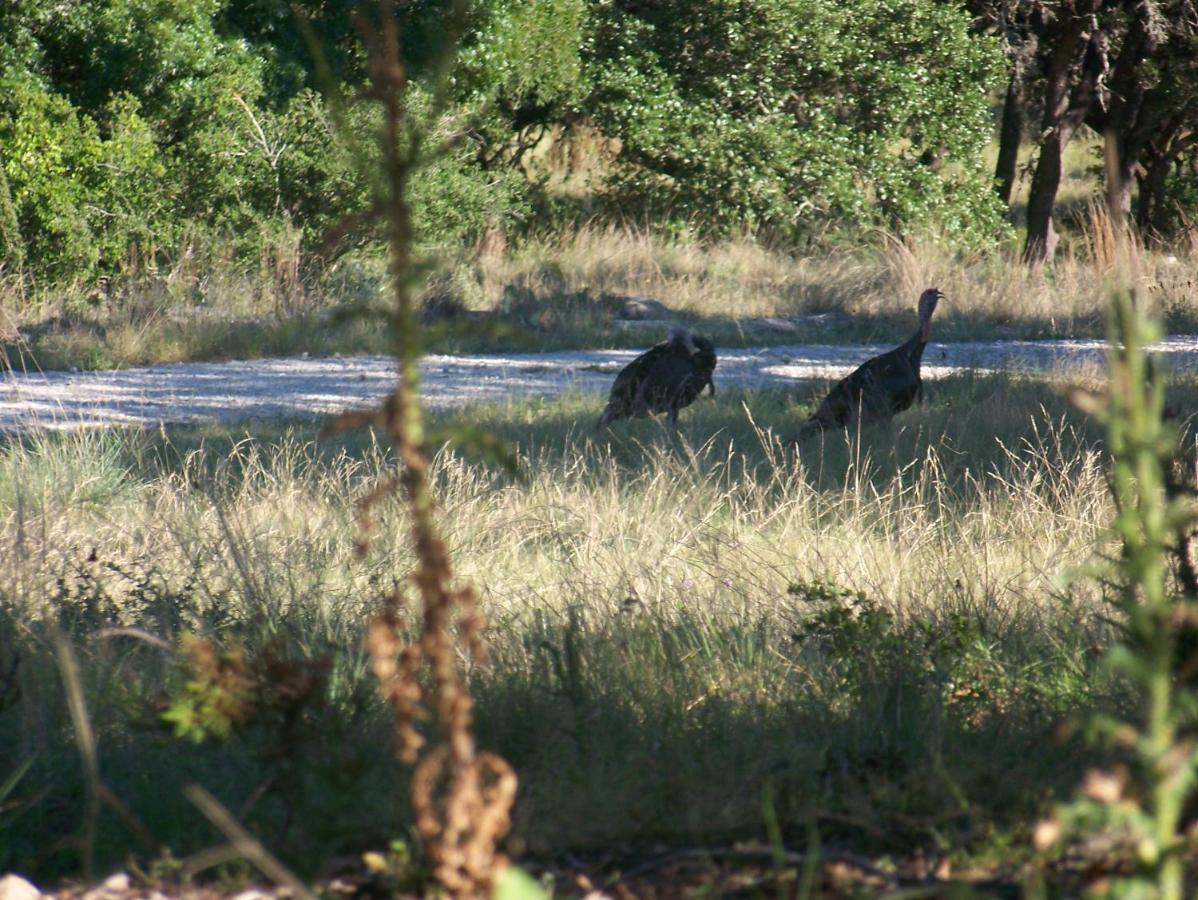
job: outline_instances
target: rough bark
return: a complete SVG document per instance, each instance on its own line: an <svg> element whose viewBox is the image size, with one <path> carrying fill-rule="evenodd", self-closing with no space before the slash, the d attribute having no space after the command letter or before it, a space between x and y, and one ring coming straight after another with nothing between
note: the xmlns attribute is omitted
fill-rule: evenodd
<svg viewBox="0 0 1198 900"><path fill-rule="evenodd" d="M1106 38L1092 27L1092 18L1100 0L1082 0L1050 25L1042 44L1053 48L1045 79L1045 98L1038 158L1028 203L1028 230L1022 258L1028 263L1039 263L1051 258L1056 241L1053 213L1060 183L1064 148L1086 116L1094 100L1097 86L1106 65ZM1079 54L1083 57L1079 68L1077 61Z"/></svg>
<svg viewBox="0 0 1198 900"><path fill-rule="evenodd" d="M1063 149L1069 138L1056 129L1041 141L1037 163L1030 191L1027 214L1028 232L1023 253L1024 262L1036 263L1051 259L1055 251L1057 239L1053 217L1053 211L1062 173Z"/></svg>
<svg viewBox="0 0 1198 900"><path fill-rule="evenodd" d="M1113 223L1119 228L1126 224L1131 210L1132 189L1136 171L1158 121L1150 102L1146 102L1144 62L1157 50L1158 31L1151 19L1155 11L1151 5L1140 2L1128 2L1129 13L1132 17L1122 41L1105 89L1086 117L1089 125L1104 135L1104 150L1107 209Z"/></svg>
<svg viewBox="0 0 1198 900"><path fill-rule="evenodd" d="M1104 143L1104 165L1106 185L1106 204L1109 217L1116 228L1123 228L1127 223L1131 209L1132 188L1134 183L1131 158L1127 150L1127 143L1112 126L1103 131Z"/></svg>
<svg viewBox="0 0 1198 900"><path fill-rule="evenodd" d="M1157 154L1148 161L1143 173L1139 179L1139 186L1136 208L1136 224L1143 232L1159 228L1164 214L1166 184L1174 161L1164 154Z"/></svg>
<svg viewBox="0 0 1198 900"><path fill-rule="evenodd" d="M1191 164L1198 174L1198 132L1190 131L1186 126L1182 117L1178 115L1161 128L1146 152L1143 163L1136 173L1138 184L1138 194L1135 210L1136 224L1143 232L1163 235L1168 231L1167 222L1171 212L1168 207L1168 178L1187 156L1191 156Z"/></svg>
<svg viewBox="0 0 1198 900"><path fill-rule="evenodd" d="M1021 68L1017 66L1011 73L1003 108L1000 130L1000 145L995 171L995 188L999 197L1005 205L1009 205L1017 170L1018 151L1024 130L1026 114L1025 76Z"/></svg>

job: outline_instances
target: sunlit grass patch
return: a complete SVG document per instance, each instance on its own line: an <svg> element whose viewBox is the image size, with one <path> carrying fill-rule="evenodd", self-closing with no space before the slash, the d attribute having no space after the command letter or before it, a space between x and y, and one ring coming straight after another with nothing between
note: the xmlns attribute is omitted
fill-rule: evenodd
<svg viewBox="0 0 1198 900"><path fill-rule="evenodd" d="M451 298L453 315L428 322L428 348L434 352L536 351L596 347L644 347L659 339L667 323L622 321L617 314L628 296L647 297L664 304L666 320L688 324L724 347L792 343L898 342L913 328L915 299L925 287L937 286L947 294L934 322L933 339L945 341L1102 336L1104 303L1113 278L1096 239L1103 223L1089 223L1052 266L1030 268L1020 263L1016 246L963 256L932 233L899 237L882 233L859 245L812 248L775 247L745 238L715 243L618 227L581 227L567 234L530 238L503 255L466 255L434 278L429 294ZM383 322L364 313L376 303L384 272L367 258L352 280L331 273L323 285L312 285L307 302L294 308L261 299L245 281L214 278L199 300L152 285L109 305L21 304L1 316L7 338L0 348L7 365L16 368L102 368L157 362L386 352L388 345ZM1139 301L1175 332L1193 330L1198 323L1194 294L1195 260L1187 250L1139 250ZM9 304L0 295L0 313Z"/></svg>

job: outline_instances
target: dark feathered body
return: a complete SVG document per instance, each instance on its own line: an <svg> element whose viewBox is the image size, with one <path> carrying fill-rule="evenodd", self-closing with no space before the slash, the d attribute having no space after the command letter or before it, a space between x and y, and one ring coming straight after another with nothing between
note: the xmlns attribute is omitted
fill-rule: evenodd
<svg viewBox="0 0 1198 900"><path fill-rule="evenodd" d="M867 361L835 385L819 406L812 419L826 426L844 427L858 418L864 422L888 418L910 407L919 396L922 388L920 365L925 343L920 342L918 332L911 340L901 346Z"/></svg>
<svg viewBox="0 0 1198 900"><path fill-rule="evenodd" d="M920 328L905 344L868 360L834 386L808 421L808 426L820 428L839 427L888 419L910 407L921 396L922 384L920 369L922 357L928 338L931 316L942 294L934 289L928 289L920 298Z"/></svg>
<svg viewBox="0 0 1198 900"><path fill-rule="evenodd" d="M668 412L672 424L676 422L678 411L694 402L705 388L715 393L712 377L717 360L714 346L708 339L693 336L684 330L677 330L669 339L654 346L628 364L618 375L612 387L608 404L597 426L602 427L618 419L628 417L643 417Z"/></svg>

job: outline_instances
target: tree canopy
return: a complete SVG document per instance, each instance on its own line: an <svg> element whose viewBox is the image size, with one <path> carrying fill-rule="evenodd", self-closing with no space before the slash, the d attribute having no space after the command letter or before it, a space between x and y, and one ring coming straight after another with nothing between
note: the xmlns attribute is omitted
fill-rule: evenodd
<svg viewBox="0 0 1198 900"><path fill-rule="evenodd" d="M687 228L705 235L751 232L785 239L870 227L938 229L969 246L1004 234L1003 198L981 160L993 127L991 105L1005 77L1041 108L1054 108L1048 64L1061 24L1075 22L1051 4L1012 0L969 10L941 0L663 0L654 4L634 0L471 0L460 54L452 71L453 101L434 125L449 150L420 170L412 187L421 234L442 246L465 246L496 226L512 232L565 225L584 212L527 172L526 159L547 141L598 134L611 149L584 215ZM86 279L159 265L177 254L215 245L252 265L262 241L284 228L298 234L309 256L336 254L373 237L367 230L327 233L367 202L369 170L352 148L369 147L376 122L351 104L342 115L331 105L299 17L306 19L341 96L352 96L364 80L352 0L249 0L109 0L64 5L12 0L0 14L0 252L5 271L41 279ZM1139 181L1141 218L1161 221L1189 187L1173 172L1187 151L1193 107L1171 86L1191 74L1193 29L1132 3L1101 6L1108 58L1129 59L1135 22L1153 39L1140 45L1135 115L1123 99L1086 107L1078 119L1123 129L1124 170ZM417 115L433 115L425 100L445 39L446 0L415 0L399 8ZM1087 26L1062 64L1065 96L1078 77L1093 30ZM1014 67L1013 33L1036 46Z"/></svg>

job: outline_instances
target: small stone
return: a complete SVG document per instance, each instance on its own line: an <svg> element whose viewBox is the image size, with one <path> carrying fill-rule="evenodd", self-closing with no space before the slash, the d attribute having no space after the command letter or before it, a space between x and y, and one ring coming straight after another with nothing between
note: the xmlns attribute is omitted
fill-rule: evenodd
<svg viewBox="0 0 1198 900"><path fill-rule="evenodd" d="M102 888L106 891L117 893L125 892L130 888L130 878L128 874L123 872L118 872L108 877L102 884Z"/></svg>
<svg viewBox="0 0 1198 900"><path fill-rule="evenodd" d="M1092 768L1087 774L1082 786L1082 794L1092 801L1106 805L1113 805L1121 799L1127 778L1126 770L1119 770L1108 772Z"/></svg>
<svg viewBox="0 0 1198 900"><path fill-rule="evenodd" d="M745 321L742 325L743 330L754 331L767 331L793 333L798 331L798 326L791 320L778 317L763 317Z"/></svg>
<svg viewBox="0 0 1198 900"><path fill-rule="evenodd" d="M39 889L21 876L11 873L0 878L0 900L37 900L41 895Z"/></svg>
<svg viewBox="0 0 1198 900"><path fill-rule="evenodd" d="M272 895L258 888L249 888L235 895L230 900L270 900Z"/></svg>
<svg viewBox="0 0 1198 900"><path fill-rule="evenodd" d="M1041 820L1034 826L1032 836L1032 843L1037 850L1042 852L1047 850L1059 840L1063 832L1062 824L1055 818Z"/></svg>
<svg viewBox="0 0 1198 900"><path fill-rule="evenodd" d="M661 319L669 314L668 308L659 301L646 297L629 297L623 304L616 314L616 319L631 320Z"/></svg>

